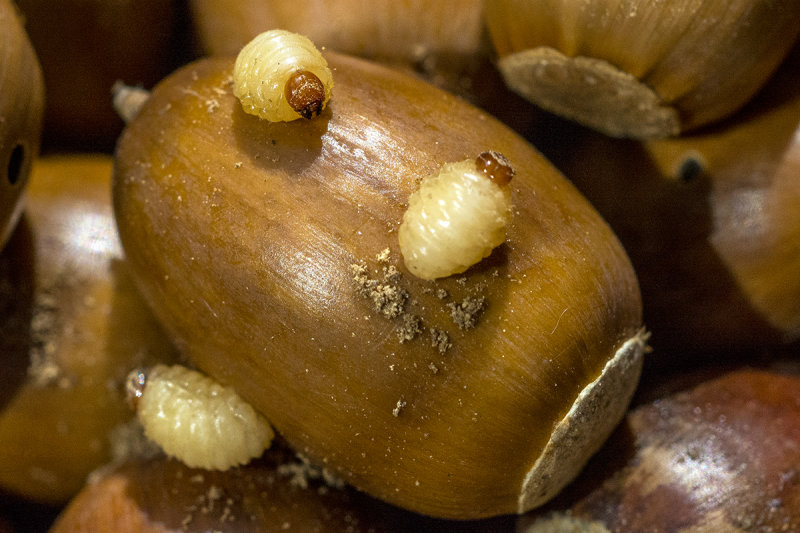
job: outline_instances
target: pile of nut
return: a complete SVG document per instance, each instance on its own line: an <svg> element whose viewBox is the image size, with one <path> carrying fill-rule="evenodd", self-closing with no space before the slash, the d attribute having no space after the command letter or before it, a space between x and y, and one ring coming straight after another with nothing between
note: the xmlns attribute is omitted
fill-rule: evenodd
<svg viewBox="0 0 800 533"><path fill-rule="evenodd" d="M0 496L0 533L259 531L637 532L800 531L800 71L800 3L788 0L598 0L575 2L548 0L331 0L306 4L284 0L147 0L139 2L0 0Z"/></svg>

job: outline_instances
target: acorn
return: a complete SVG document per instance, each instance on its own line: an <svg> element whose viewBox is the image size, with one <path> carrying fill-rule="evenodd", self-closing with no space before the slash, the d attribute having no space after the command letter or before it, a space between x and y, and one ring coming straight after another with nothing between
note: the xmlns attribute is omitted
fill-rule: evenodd
<svg viewBox="0 0 800 533"><path fill-rule="evenodd" d="M0 259L0 352L4 371L0 391L0 489L43 503L62 503L81 489L88 474L113 458L112 435L122 430L132 416L125 399L125 380L127 372L138 365L174 360L176 352L139 296L123 259L110 207L111 156L96 155L50 156L34 162L27 198L27 210Z"/></svg>
<svg viewBox="0 0 800 533"><path fill-rule="evenodd" d="M622 416L638 378L645 341L638 284L625 253L607 225L576 190L522 138L469 104L414 78L370 62L329 52L325 57L335 75L335 89L326 110L310 120L272 122L246 113L232 90L233 58L210 59L189 64L159 84L117 144L113 191L115 214L125 252L142 292L179 347L198 368L252 404L291 446L360 490L407 509L440 517L467 519L523 511L549 499L574 476ZM474 169L497 168L479 157L486 149L502 153L516 171L508 189L513 206L502 243L462 273L429 280L415 276L405 267L396 233L421 179L440 173L448 163L472 159ZM467 226L474 220L458 213Z"/></svg>
<svg viewBox="0 0 800 533"><path fill-rule="evenodd" d="M625 247L635 267L643 293L645 321L653 332L653 363L669 365L676 361L745 353L755 348L795 341L800 335L800 181L796 178L800 172L800 92L795 79L800 60L799 48L758 96L736 116L715 126L679 138L638 142L613 139L585 130L553 127L533 140L588 198L611 225ZM570 139L569 150L564 146L564 139Z"/></svg>
<svg viewBox="0 0 800 533"><path fill-rule="evenodd" d="M141 0L137 2L110 2L103 0L63 0L55 3L45 0L14 0L25 19L25 25L40 60L46 81L47 100L43 143L46 148L62 151L111 152L123 125L109 103L109 94L114 83L120 79L132 85L151 86L185 60L188 46L181 42L178 25L178 10L176 0Z"/></svg>
<svg viewBox="0 0 800 533"><path fill-rule="evenodd" d="M755 94L781 62L800 33L800 4L792 0L677 1L655 2L644 0L608 0L589 2L564 2L545 0L488 0L485 7L487 24L498 55L498 65L509 87L543 108L615 137L650 138L673 136L719 120L735 112Z"/></svg>
<svg viewBox="0 0 800 533"><path fill-rule="evenodd" d="M275 28L281 28L307 36L319 46L354 55L401 66L424 75L430 80L457 86L459 75L476 67L476 60L486 56L489 46L484 34L483 13L483 0L457 0L443 3L420 0L397 2L390 0L337 0L317 3L312 7L285 0L247 0L234 3L221 0L194 0L189 3L200 43L208 53L218 55L236 55L243 46L261 32Z"/></svg>
<svg viewBox="0 0 800 533"><path fill-rule="evenodd" d="M345 486L326 470L310 464L307 459L282 449L273 449L260 460L243 467L222 472L191 468L176 460L157 457L146 460L132 459L90 482L62 512L51 529L50 533L67 533L81 531L112 531L116 533L219 532L256 532L269 531L381 533L410 531L425 532L483 533L489 531L510 531L513 527L513 517L506 517L477 521L453 522L421 516L392 507Z"/></svg>
<svg viewBox="0 0 800 533"><path fill-rule="evenodd" d="M44 89L41 69L35 52L25 31L22 17L11 0L0 0L0 25L3 29L0 36L0 130L0 249L6 243L22 212L21 197L28 181L31 165L39 151L44 105Z"/></svg>
<svg viewBox="0 0 800 533"><path fill-rule="evenodd" d="M797 445L800 434L800 376L765 370L739 369L711 378L691 389L672 394L634 409L574 484L575 489L563 494L545 510L521 517L516 530L522 533L542 533L554 531L795 531L800 528L800 487L797 466L800 462L800 450Z"/></svg>

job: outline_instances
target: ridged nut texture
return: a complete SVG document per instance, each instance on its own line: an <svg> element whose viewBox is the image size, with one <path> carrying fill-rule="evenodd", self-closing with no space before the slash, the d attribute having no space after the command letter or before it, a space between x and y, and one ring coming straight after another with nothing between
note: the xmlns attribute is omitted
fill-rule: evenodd
<svg viewBox="0 0 800 533"><path fill-rule="evenodd" d="M444 165L440 174L423 179L418 191L412 194L398 234L400 246L406 267L416 276L425 279L434 279L462 272L491 254L493 249L504 242L506 226L510 217L511 197L508 187L502 187L492 181L476 168L474 160L468 160Z"/></svg>
<svg viewBox="0 0 800 533"><path fill-rule="evenodd" d="M319 80L324 88L323 109L330 99L333 82L331 71L321 53L307 37L283 30L272 30L258 35L241 50L235 62L233 75L235 96L239 99L245 112L273 122L294 120L302 117L288 102L285 93L286 82L297 72L304 71L313 73Z"/></svg>
<svg viewBox="0 0 800 533"><path fill-rule="evenodd" d="M244 464L257 457L269 446L274 435L268 423L231 388L225 387L203 374L178 365L171 366L157 365L148 372L143 392L137 403L137 415L143 426L147 437L157 443L167 454L175 457L191 467L213 470L225 470L233 466Z"/></svg>

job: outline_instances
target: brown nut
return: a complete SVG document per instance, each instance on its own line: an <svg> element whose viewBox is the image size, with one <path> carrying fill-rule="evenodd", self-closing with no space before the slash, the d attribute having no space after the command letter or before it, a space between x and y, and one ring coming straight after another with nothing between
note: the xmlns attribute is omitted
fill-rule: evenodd
<svg viewBox="0 0 800 533"><path fill-rule="evenodd" d="M123 125L109 104L110 89L117 80L150 86L174 68L180 46L176 35L177 3L173 0L140 0L136 2L109 2L105 0L63 0L55 3L45 0L14 0L25 19L26 28L40 60L46 81L46 107L43 145L49 149L111 152Z"/></svg>
<svg viewBox="0 0 800 533"><path fill-rule="evenodd" d="M559 0L488 0L486 6L487 21L499 58L499 66L510 87L542 107L613 136L643 138L671 136L717 120L735 112L757 92L789 51L799 32L800 4L792 0L736 0L652 2L648 0L563 1Z"/></svg>
<svg viewBox="0 0 800 533"><path fill-rule="evenodd" d="M26 214L0 257L0 351L3 369L0 391L0 488L39 502L61 503L81 489L88 473L112 458L110 432L132 417L124 397L124 381L128 370L136 366L174 358L174 351L135 289L122 257L111 210L109 191L112 168L111 156L90 155L49 157L35 161L29 187Z"/></svg>
<svg viewBox="0 0 800 533"><path fill-rule="evenodd" d="M326 57L336 77L337 92L326 111L310 121L268 123L245 113L231 92L232 59L206 60L187 66L160 84L123 134L115 157L114 206L122 241L142 291L180 347L200 369L237 392L263 414L293 447L371 495L422 513L466 519L519 511L542 503L569 481L622 415L638 377L643 347L638 287L627 257L608 227L573 187L523 139L470 105L409 76L360 60L330 53ZM514 209L505 244L463 274L426 282L407 273L398 252L397 229L417 181L449 162L476 156L489 148L504 154L517 171L510 185Z"/></svg>
<svg viewBox="0 0 800 533"><path fill-rule="evenodd" d="M23 26L23 21L11 0L0 0L0 89L0 166L0 249L5 244L14 228L23 208L21 198L28 180L32 162L38 153L44 108L44 88L41 70L36 56Z"/></svg>
<svg viewBox="0 0 800 533"><path fill-rule="evenodd" d="M192 0L190 5L199 41L210 55L235 55L248 42L261 32L279 28L299 33L311 39L318 46L391 64L422 75L426 80L459 93L469 91L463 80L477 74L488 56L489 44L484 35L482 0L453 0L446 2L378 0L331 0L301 7L293 0L249 0L234 2L223 0Z"/></svg>
<svg viewBox="0 0 800 533"><path fill-rule="evenodd" d="M797 339L800 332L800 181L796 178L800 172L800 89L796 83L800 54L795 52L761 93L741 113L713 128L678 138L638 143L611 139L595 133L571 130L555 135L556 128L548 129L553 139L572 139L568 150L541 136L533 140L588 198L612 226L628 252L635 267L643 293L645 321L654 334L652 363L671 364L678 359L694 360L723 353L729 357L736 352Z"/></svg>
<svg viewBox="0 0 800 533"><path fill-rule="evenodd" d="M475 522L451 522L425 517L401 510L370 498L364 494L338 484L327 471L309 464L305 459L274 448L262 459L244 467L223 472L192 469L175 460L155 458L146 461L132 460L88 484L60 515L50 533L66 533L84 531L112 531L116 533L218 532L253 533L268 531L381 533L411 531L422 532L484 533L488 531L511 531L514 520L510 517Z"/></svg>
<svg viewBox="0 0 800 533"><path fill-rule="evenodd" d="M636 408L573 485L575 490L554 501L547 513L538 513L521 518L517 530L521 533L544 533L554 531L587 531L600 533L614 531L796 531L800 526L800 449L797 445L800 438L800 377L756 370L738 370L708 381L694 388Z"/></svg>

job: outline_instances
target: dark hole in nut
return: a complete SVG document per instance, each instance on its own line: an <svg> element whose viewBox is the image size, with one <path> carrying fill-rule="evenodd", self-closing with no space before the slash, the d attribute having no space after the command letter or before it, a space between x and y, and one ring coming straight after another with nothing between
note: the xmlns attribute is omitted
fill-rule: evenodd
<svg viewBox="0 0 800 533"><path fill-rule="evenodd" d="M682 182L686 183L694 181L702 175L705 169L702 161L698 158L692 155L685 158L678 169L678 177Z"/></svg>
<svg viewBox="0 0 800 533"><path fill-rule="evenodd" d="M25 160L25 150L22 144L18 144L13 149L10 156L7 168L7 179L11 185L15 185L20 179L22 173Z"/></svg>

